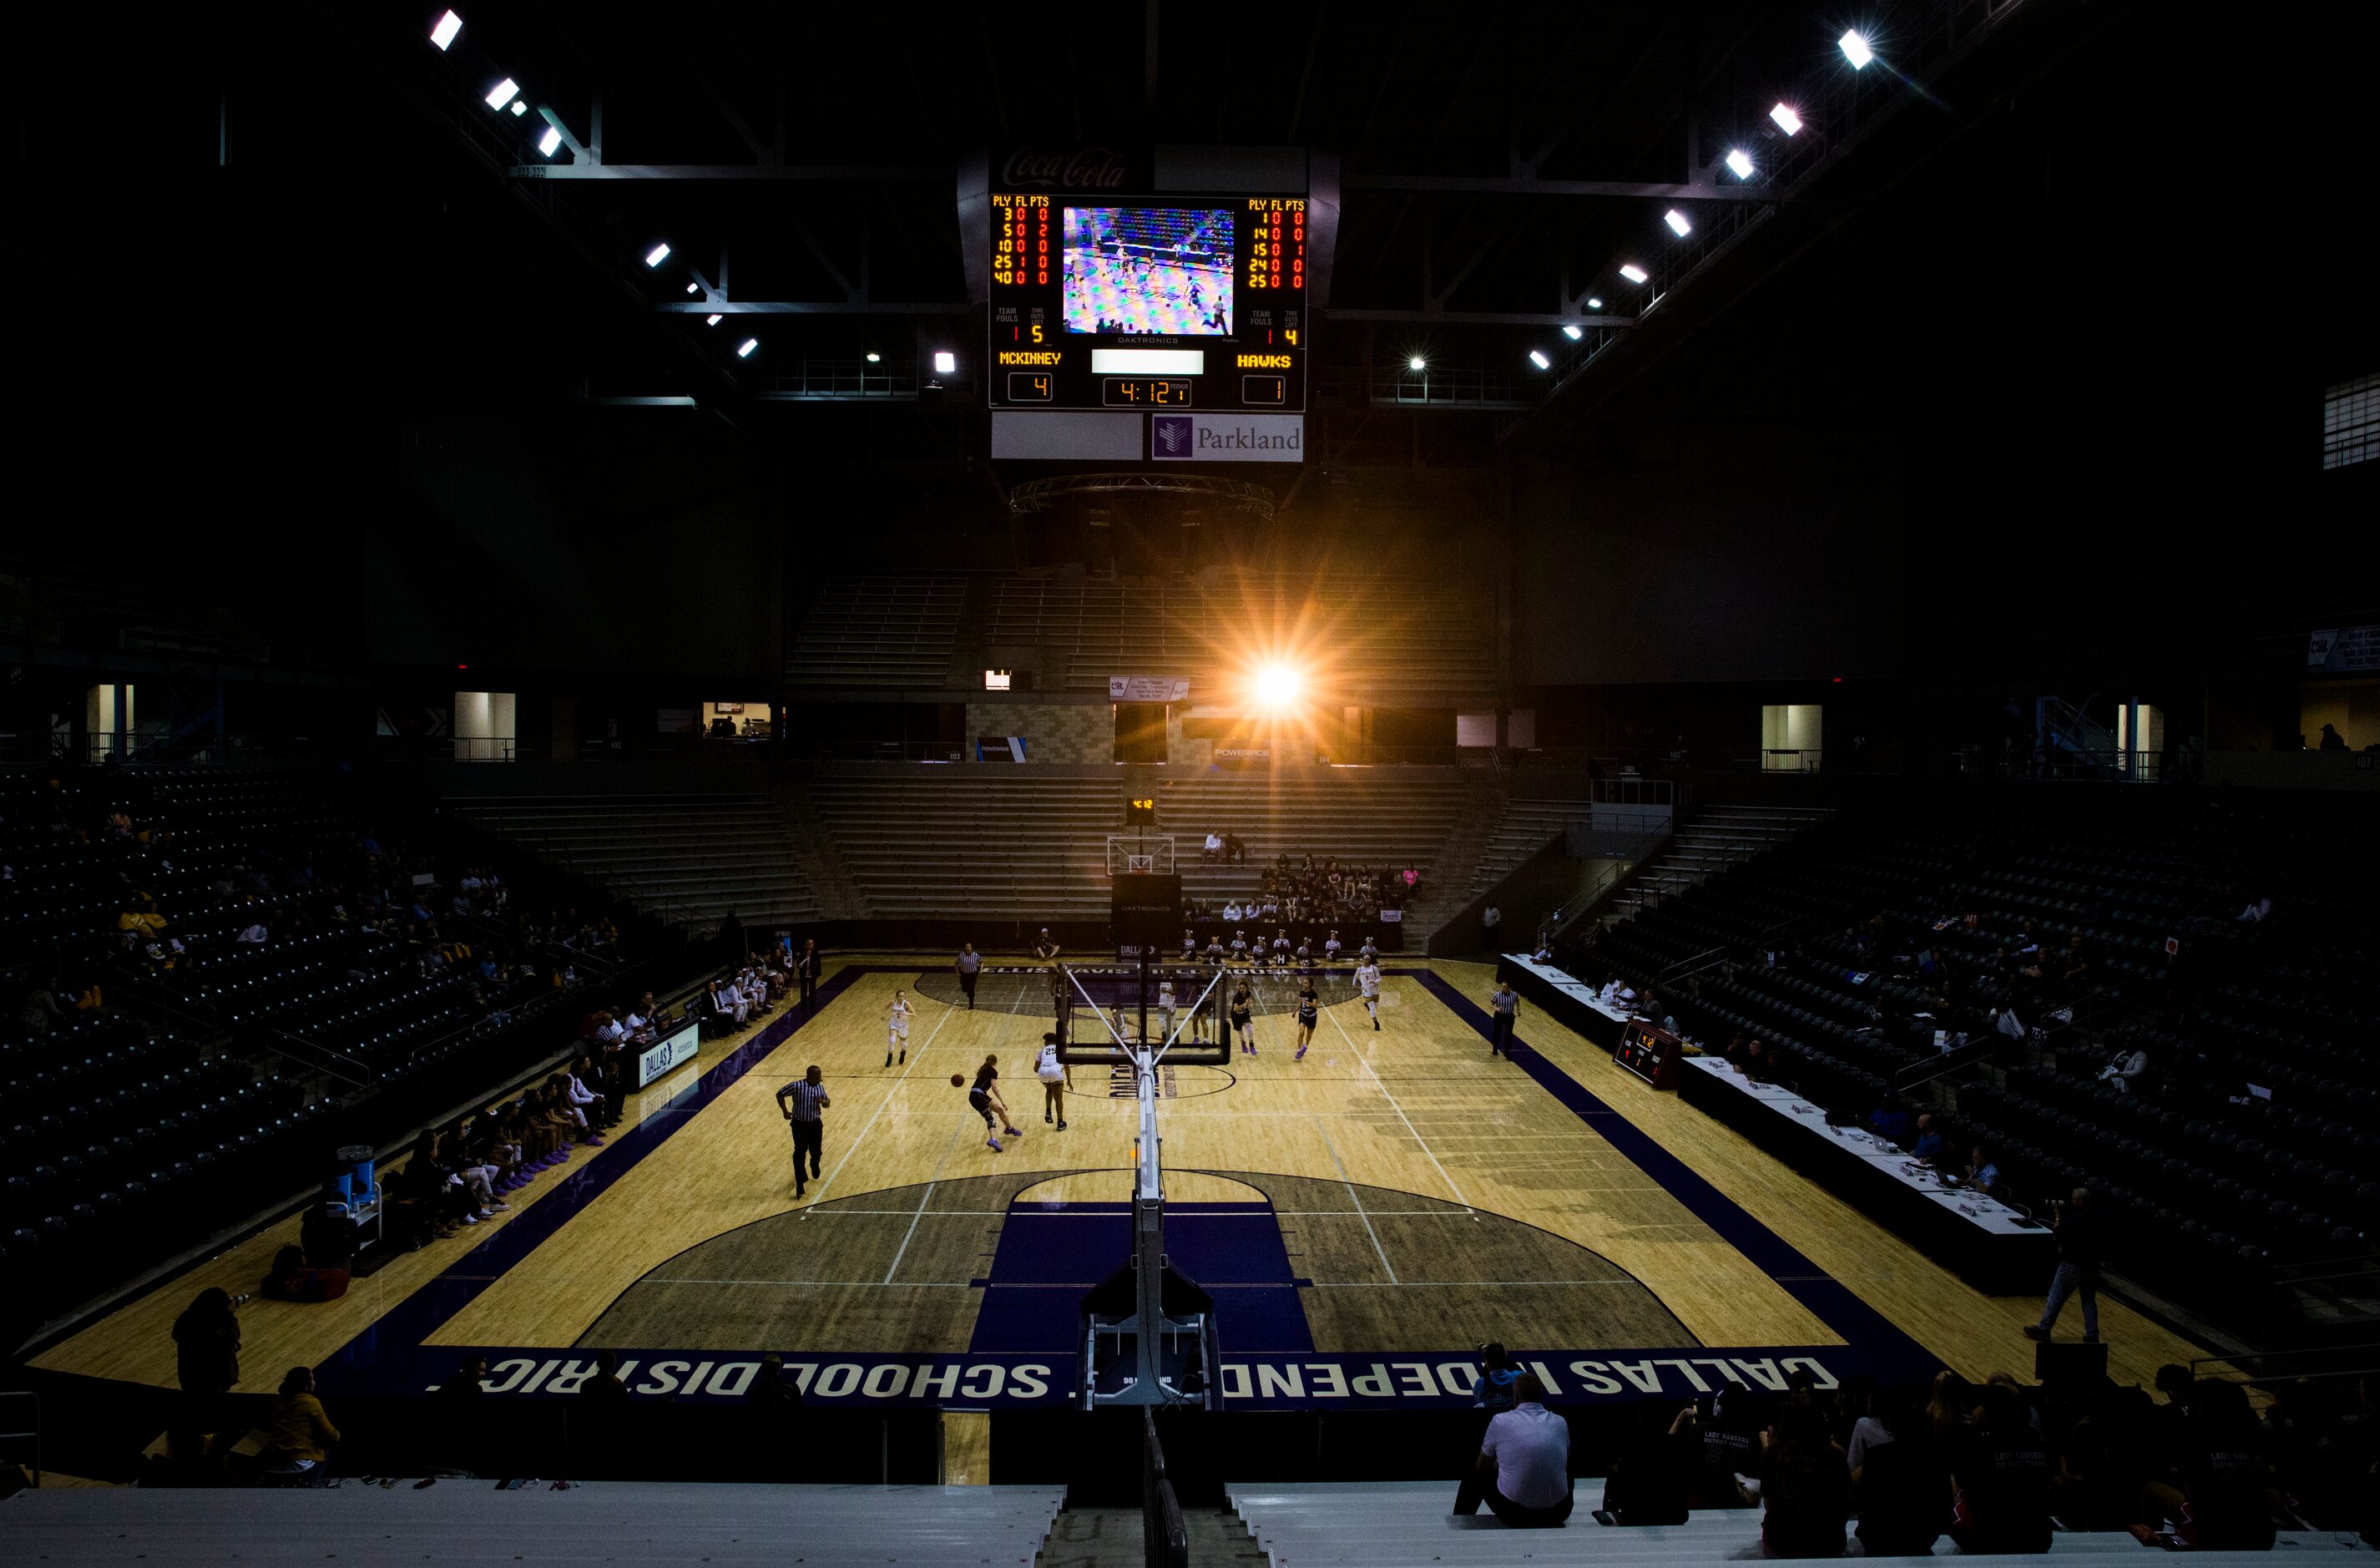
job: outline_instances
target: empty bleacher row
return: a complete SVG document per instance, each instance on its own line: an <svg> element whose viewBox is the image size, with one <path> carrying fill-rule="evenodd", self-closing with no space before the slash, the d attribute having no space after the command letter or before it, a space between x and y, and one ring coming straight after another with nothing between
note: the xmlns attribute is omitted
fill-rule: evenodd
<svg viewBox="0 0 2380 1568"><path fill-rule="evenodd" d="M1596 1568L1654 1563L1683 1568L1772 1555L1762 1547L1762 1514L1749 1509L1697 1509L1676 1524L1603 1528L1589 1514L1590 1483L1579 1483L1573 1513L1565 1529L1516 1532L1501 1528L1490 1518L1451 1517L1451 1483L1305 1482L1235 1484L1226 1489L1230 1506L1271 1568L1406 1568L1410 1565L1474 1564L1483 1568L1524 1562L1541 1568ZM2130 1532L2112 1530L2053 1532L2047 1554L2062 1559L2138 1552L2142 1546ZM2276 1545L2288 1550L2352 1550L2353 1541L2325 1531L2281 1531ZM2200 1550L2192 1560L2240 1564L2262 1561L2265 1553ZM1957 1554L1946 1534L1934 1550L1944 1555Z"/></svg>
<svg viewBox="0 0 2380 1568"><path fill-rule="evenodd" d="M2118 1267L2235 1318L2269 1309L2273 1285L2294 1266L2369 1257L2380 1206L2380 1071L2366 1045L2379 1005L2364 891L2380 873L2380 832L2350 813L2218 800L2134 798L2119 816L2101 800L2001 797L1945 801L1837 825L1754 861L1608 931L1590 959L1657 991L1682 1026L1712 1046L1753 1035L1775 1051L1778 1073L1821 1104L1864 1114L1901 1074L1923 1079L1942 1037L1995 1040L2000 1009L2011 1009L2028 1038L1946 1079L1961 1141L1988 1145L2012 1197L2034 1204L2086 1185L2109 1213ZM2149 1066L2129 1090L2101 1073L2142 1050ZM2269 892L2277 913L2264 922L2239 919L2243 903Z"/></svg>
<svg viewBox="0 0 2380 1568"><path fill-rule="evenodd" d="M888 767L821 771L811 782L812 799L870 914L882 919L969 914L1022 918L1098 918L1108 909L1107 837L1122 831L1123 788L1113 776L1047 777L996 769ZM1255 890L1260 867L1281 854L1336 857L1342 863L1417 868L1427 878L1461 806L1464 784L1450 775L1348 772L1169 780L1159 794L1161 831L1173 838L1187 895L1217 901ZM1237 833L1247 846L1248 863L1228 866L1201 863L1197 847L1208 831Z"/></svg>
<svg viewBox="0 0 2380 1568"><path fill-rule="evenodd" d="M605 886L652 912L697 929L709 929L731 912L748 925L785 925L815 920L820 914L819 898L773 801L762 793L647 796L449 796L449 803L462 819Z"/></svg>
<svg viewBox="0 0 2380 1568"><path fill-rule="evenodd" d="M805 690L868 687L932 689L945 686L968 591L965 576L837 576L820 582L803 614L786 664L787 684Z"/></svg>
<svg viewBox="0 0 2380 1568"><path fill-rule="evenodd" d="M1034 1562L1063 1499L1060 1489L1011 1487L759 1486L696 1482L602 1482L501 1489L483 1481L455 1480L438 1487L348 1486L338 1489L28 1489L0 1504L0 1555L67 1568L145 1560L188 1564L249 1562L275 1555L275 1542L315 1559L384 1564L396 1562L693 1564L775 1564L795 1560L817 1568L963 1568Z"/></svg>

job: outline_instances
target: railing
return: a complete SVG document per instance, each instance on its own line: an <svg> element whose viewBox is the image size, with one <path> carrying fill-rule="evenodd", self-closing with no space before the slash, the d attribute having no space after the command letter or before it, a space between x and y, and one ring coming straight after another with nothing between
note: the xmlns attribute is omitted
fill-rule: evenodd
<svg viewBox="0 0 2380 1568"><path fill-rule="evenodd" d="M1725 946L1715 946L1676 960L1658 973L1655 984L1665 991L1677 983L1715 967L1726 961Z"/></svg>
<svg viewBox="0 0 2380 1568"><path fill-rule="evenodd" d="M2197 754L2180 751L2170 757L2162 752L2123 748L2073 749L2043 746L2030 759L2015 760L2005 766L2008 777L2054 781L2116 783L2152 783L2196 778L2200 765Z"/></svg>
<svg viewBox="0 0 2380 1568"><path fill-rule="evenodd" d="M1897 1094L1902 1093L1970 1064L1985 1060L2004 1045L2012 1043L2000 1034L1989 1033L1966 1044L1910 1064L1899 1070L1890 1080L1890 1089Z"/></svg>
<svg viewBox="0 0 2380 1568"><path fill-rule="evenodd" d="M311 1041L286 1029L273 1028L266 1037L253 1042L298 1064L356 1087L370 1088L375 1085L378 1076L370 1064L347 1053Z"/></svg>
<svg viewBox="0 0 2380 1568"><path fill-rule="evenodd" d="M1760 770L1768 772L1815 772L1822 771L1823 754L1821 748L1763 748L1760 754Z"/></svg>
<svg viewBox="0 0 2380 1568"><path fill-rule="evenodd" d="M1171 1481L1152 1411L1143 1408L1143 1509L1145 1568L1187 1568L1188 1550L1185 1520L1175 1490Z"/></svg>
<svg viewBox="0 0 2380 1568"><path fill-rule="evenodd" d="M2281 1380L2299 1381L2364 1377L2380 1372L2380 1343L2360 1343L2196 1357L2188 1364L2193 1379L2222 1378L2227 1380L2258 1382Z"/></svg>

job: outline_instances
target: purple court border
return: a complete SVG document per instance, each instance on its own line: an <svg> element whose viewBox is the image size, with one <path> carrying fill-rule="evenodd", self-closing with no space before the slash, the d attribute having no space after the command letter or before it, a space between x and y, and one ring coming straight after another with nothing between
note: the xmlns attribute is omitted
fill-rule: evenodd
<svg viewBox="0 0 2380 1568"><path fill-rule="evenodd" d="M854 965L823 981L812 1004L797 1003L632 1128L617 1136L606 1155L569 1177L382 1317L321 1366L326 1389L396 1393L425 1386L417 1374L431 1357L427 1337L575 1218L824 1009L857 978L873 973L916 973L916 965ZM1843 1347L1800 1347L1831 1358L1844 1355L1878 1378L1918 1381L1943 1365L1885 1317L1727 1197L1677 1157L1515 1035L1513 1062L1549 1094L1842 1338ZM1414 978L1484 1039L1489 1031L1485 1012L1451 983L1427 969L1398 966L1383 974ZM952 1357L909 1352L861 1357L813 1356L814 1361L912 1367L954 1360L1014 1361L1014 1354ZM434 1356L443 1365L470 1355L535 1356L555 1365L568 1351L438 1346ZM621 1353L662 1365L724 1360L726 1354L662 1350ZM1620 1367L1619 1357L1653 1353L1603 1351L1573 1366ZM1714 1353L1734 1357L1779 1357L1797 1347L1767 1347ZM407 1376L402 1388L375 1373L384 1362L402 1363ZM1367 1358L1329 1355L1306 1358L1361 1367ZM1587 1353L1548 1350L1547 1355L1565 1358Z"/></svg>

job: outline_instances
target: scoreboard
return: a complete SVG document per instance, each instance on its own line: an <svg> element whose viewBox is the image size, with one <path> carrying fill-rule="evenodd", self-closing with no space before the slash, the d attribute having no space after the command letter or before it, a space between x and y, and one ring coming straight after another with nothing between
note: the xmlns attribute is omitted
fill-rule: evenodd
<svg viewBox="0 0 2380 1568"><path fill-rule="evenodd" d="M1308 203L1304 195L1133 197L1079 191L995 189L990 203L989 400L995 408L1193 409L1236 413L1303 413L1306 400Z"/></svg>

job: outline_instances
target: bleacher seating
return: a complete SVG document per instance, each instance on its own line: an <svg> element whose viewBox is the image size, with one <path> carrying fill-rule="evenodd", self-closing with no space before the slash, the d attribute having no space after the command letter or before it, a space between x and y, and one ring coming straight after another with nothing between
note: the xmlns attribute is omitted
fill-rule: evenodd
<svg viewBox="0 0 2380 1568"><path fill-rule="evenodd" d="M1062 1501L1055 1488L795 1486L599 1482L501 1490L489 1481L452 1480L421 1489L348 1485L333 1491L315 1489L28 1489L0 1503L0 1559L72 1568L146 1560L175 1564L248 1562L290 1554L345 1562L738 1564L803 1562L813 1568L967 1568L1033 1563Z"/></svg>
<svg viewBox="0 0 2380 1568"><path fill-rule="evenodd" d="M1681 1525L1604 1527L1591 1517L1595 1482L1581 1480L1572 1519L1560 1530L1508 1530L1487 1513L1462 1520L1450 1515L1453 1483L1440 1483L1364 1482L1245 1483L1227 1487L1227 1499L1272 1568L1405 1568L1426 1564L1515 1565L1618 1565L1654 1562L1680 1567L1761 1557L1759 1512L1750 1509L1697 1510ZM2140 1542L2123 1531L2055 1533L2048 1556L2062 1558L2140 1552ZM2321 1531L2282 1532L2277 1544L2287 1550L2356 1550L2353 1539ZM2193 1551L2192 1561L2246 1564L2270 1559L2264 1553ZM1937 1544L1937 1555L1957 1555L1947 1537Z"/></svg>
<svg viewBox="0 0 2380 1568"><path fill-rule="evenodd" d="M985 642L1001 658L1021 650L1039 650L1046 684L1069 690L1104 690L1109 676L1122 673L1176 674L1191 677L1195 688L1245 677L1223 650L1246 632L1263 638L1281 627L1305 631L1334 692L1415 707L1492 698L1496 686L1492 642L1484 613L1456 591L1428 598L1402 592L1394 582L1349 579L1244 577L1206 585L1189 579L1123 579L1014 576L995 583Z"/></svg>
<svg viewBox="0 0 2380 1568"><path fill-rule="evenodd" d="M789 925L818 919L820 904L773 803L765 794L751 793L650 796L449 796L458 815L672 920L705 930L732 912L747 926Z"/></svg>
<svg viewBox="0 0 2380 1568"><path fill-rule="evenodd" d="M1044 919L1104 916L1109 903L1104 835L1120 829L1123 792L1113 777L1046 777L988 767L893 768L820 772L811 782L812 798L869 914L881 918L966 913Z"/></svg>
<svg viewBox="0 0 2380 1568"><path fill-rule="evenodd" d="M1610 930L1580 963L1655 989L1690 1033L1715 1045L1740 1032L1764 1039L1796 1088L1827 1106L1864 1114L1894 1083L1936 1072L1937 1030L1995 1041L1992 1009L2010 1006L2032 1035L1931 1086L1962 1140L1989 1144L2012 1197L2034 1207L2083 1185L2110 1216L2114 1266L2232 1321L2268 1315L2289 1271L2366 1267L2380 1206L2380 1071L2365 1046L2380 998L2372 966L2367 892L2380 878L2380 829L2352 811L2133 795L2128 799L1998 796L1933 802L1834 825L1744 864ZM2098 1076L2114 1056L2147 1050L2151 1072L2131 1093ZM2025 978L2003 958L2030 941L2044 954L2042 978ZM2235 918L2255 891L2274 896L2277 916L2261 927ZM1677 984L1690 959L1715 949L1735 963ZM2067 981L2069 947L2087 967Z"/></svg>
<svg viewBox="0 0 2380 1568"><path fill-rule="evenodd" d="M468 914L452 907L464 866L488 866L487 843L431 822L327 770L110 768L0 773L0 945L17 976L0 1027L0 1267L28 1282L5 1304L9 1321L65 1306L310 1184L331 1149L428 1099L448 1105L540 1048L529 1025L565 1001L547 971L577 961L609 971L625 954L538 950L488 894ZM601 894L522 858L500 878L525 910L567 906L604 918ZM428 899L433 920L417 920L407 906ZM506 962L492 976L480 966L501 952ZM265 941L237 940L261 925Z"/></svg>
<svg viewBox="0 0 2380 1568"><path fill-rule="evenodd" d="M787 685L805 689L865 688L938 688L945 686L966 596L967 578L959 576L878 577L840 576L820 582L801 618L798 635L787 662Z"/></svg>
<svg viewBox="0 0 2380 1568"><path fill-rule="evenodd" d="M1109 908L1106 837L1122 830L1123 789L1113 775L1060 776L995 767L894 768L823 770L812 781L813 800L871 914L880 918L965 913L1024 918L1097 918ZM1255 890L1259 866L1286 851L1374 866L1418 866L1427 879L1463 799L1463 784L1450 773L1350 771L1168 780L1159 794L1160 831L1172 836L1187 895L1216 900ZM1209 829L1238 832L1249 850L1246 865L1202 864L1197 847Z"/></svg>

